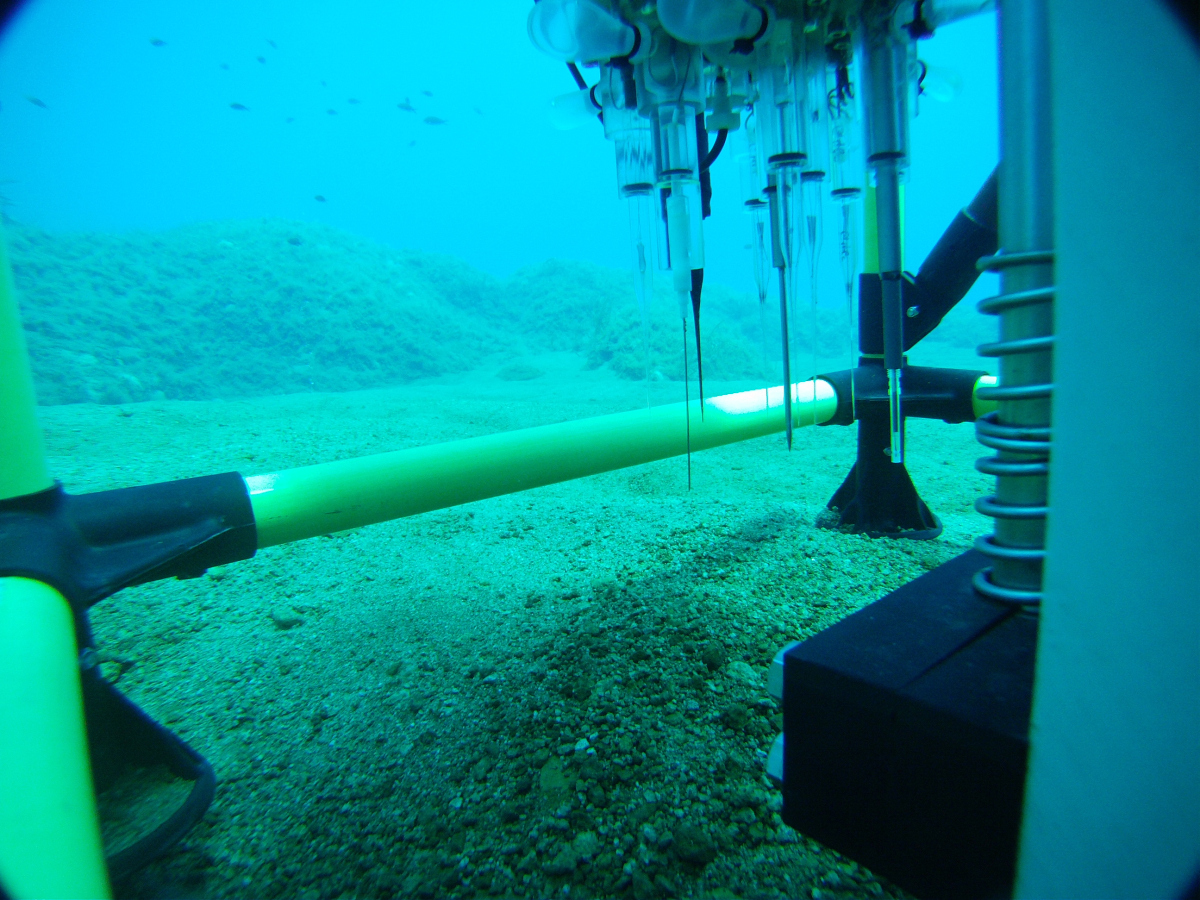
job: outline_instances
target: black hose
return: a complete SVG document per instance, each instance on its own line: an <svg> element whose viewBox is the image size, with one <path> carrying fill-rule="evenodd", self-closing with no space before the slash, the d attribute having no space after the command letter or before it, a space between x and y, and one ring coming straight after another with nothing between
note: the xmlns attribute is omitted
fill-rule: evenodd
<svg viewBox="0 0 1200 900"><path fill-rule="evenodd" d="M588 86L577 65L573 62L567 62L567 66L575 81L579 89L582 90L587 89Z"/></svg>
<svg viewBox="0 0 1200 900"><path fill-rule="evenodd" d="M727 129L720 129L712 147L706 155L701 165L701 171L707 170L719 156L726 142L728 131Z"/></svg>

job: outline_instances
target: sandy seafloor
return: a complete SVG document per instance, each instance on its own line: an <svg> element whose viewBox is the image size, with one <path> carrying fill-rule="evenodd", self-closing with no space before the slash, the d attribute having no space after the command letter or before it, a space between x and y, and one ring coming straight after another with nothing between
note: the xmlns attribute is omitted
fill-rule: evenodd
<svg viewBox="0 0 1200 900"><path fill-rule="evenodd" d="M853 463L854 428L802 429L790 454L781 434L694 455L691 492L682 457L267 550L198 579L157 583L124 591L92 610L105 670L132 698L209 758L218 776L216 799L200 824L168 855L116 889L126 897L901 897L898 889L783 825L760 759L782 723L765 690L765 669L778 647L824 627L966 549L988 525L971 507L990 482L971 467L981 452L970 425L909 421L908 466L921 493L946 526L936 542L874 540L814 528L813 521ZM631 409L646 403L647 389L560 354L522 360L547 374L516 383L494 377L500 365L389 390L228 401L43 407L51 469L72 492L89 491L233 470L249 474ZM113 835L153 806L105 806ZM651 384L653 403L680 401L683 385ZM706 384L709 396L756 384Z"/></svg>

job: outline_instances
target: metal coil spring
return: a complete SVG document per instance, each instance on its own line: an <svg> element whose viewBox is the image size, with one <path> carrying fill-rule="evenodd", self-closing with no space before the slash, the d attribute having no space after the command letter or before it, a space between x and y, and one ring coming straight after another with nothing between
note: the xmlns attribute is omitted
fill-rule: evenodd
<svg viewBox="0 0 1200 900"><path fill-rule="evenodd" d="M996 455L979 459L975 467L982 473L998 477L1035 477L1048 475L1051 428L1008 425L1000 422L995 411L976 421L976 438L982 445L998 451L1018 454L1035 459L1013 460ZM1050 286L998 295L981 301L977 306L981 313L996 315L1021 307L1054 302L1055 288ZM1024 606L1038 606L1042 597L1041 591L1019 590L998 585L991 581L992 567L976 572L973 587L982 594L997 601ZM1046 518L1048 507L1041 505L999 503L994 495L976 500L976 511L993 518L1033 520ZM984 344L977 349L980 356L996 358L1018 354L1052 350L1055 338L1051 335ZM1024 385L998 385L978 389L980 399L996 401L1017 401L1051 397L1053 383ZM1052 264L1054 257L1052 250L998 254L978 260L979 271L997 271L1020 266ZM997 544L992 534L976 539L975 548L991 558L1040 563L1045 557L1044 547L1011 547Z"/></svg>

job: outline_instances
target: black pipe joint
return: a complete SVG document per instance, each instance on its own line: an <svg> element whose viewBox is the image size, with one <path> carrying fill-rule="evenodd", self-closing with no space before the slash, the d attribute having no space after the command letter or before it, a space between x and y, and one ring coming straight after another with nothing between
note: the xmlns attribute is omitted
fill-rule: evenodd
<svg viewBox="0 0 1200 900"><path fill-rule="evenodd" d="M0 501L0 576L20 576L39 580L56 588L72 604L78 622L89 607L127 586L170 577L198 577L209 567L252 557L257 549L256 527L244 479L236 472L78 495L68 494L59 483L45 491Z"/></svg>
<svg viewBox="0 0 1200 900"><path fill-rule="evenodd" d="M973 394L978 379L988 373L982 370L966 370L904 365L901 371L902 411L905 417L936 419L952 424L974 421ZM837 407L834 417L823 425L851 425L861 416L860 409L877 404L886 407L889 401L887 373L880 359L863 358L856 369L823 374L818 377L832 385L837 395Z"/></svg>

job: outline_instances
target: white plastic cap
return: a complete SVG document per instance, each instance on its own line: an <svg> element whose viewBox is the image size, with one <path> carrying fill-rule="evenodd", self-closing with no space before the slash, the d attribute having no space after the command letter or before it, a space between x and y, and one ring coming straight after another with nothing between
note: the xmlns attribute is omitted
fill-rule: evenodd
<svg viewBox="0 0 1200 900"><path fill-rule="evenodd" d="M596 120L597 115L601 108L594 100L591 87L553 97L550 102L550 121L557 130L570 130Z"/></svg>
<svg viewBox="0 0 1200 900"><path fill-rule="evenodd" d="M680 41L692 44L707 44L722 43L755 36L763 26L764 9L744 0L658 0L657 11L659 21L667 32Z"/></svg>
<svg viewBox="0 0 1200 900"><path fill-rule="evenodd" d="M782 702L784 687L784 656L791 648L797 645L800 641L792 641L779 650L773 659L768 671L767 680L767 693L776 700Z"/></svg>
<svg viewBox="0 0 1200 900"><path fill-rule="evenodd" d="M784 737L781 733L774 740L768 753L766 764L766 775L778 784L782 784L784 775Z"/></svg>
<svg viewBox="0 0 1200 900"><path fill-rule="evenodd" d="M530 39L538 49L550 56L568 62L590 62L606 60L629 54L635 46L637 34L633 27L591 0L540 0L531 10L527 23Z"/></svg>

